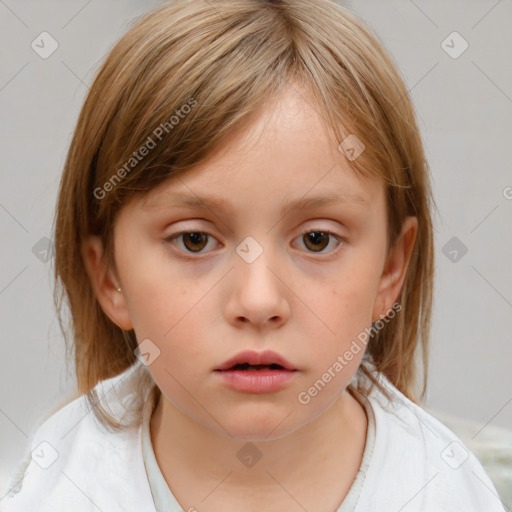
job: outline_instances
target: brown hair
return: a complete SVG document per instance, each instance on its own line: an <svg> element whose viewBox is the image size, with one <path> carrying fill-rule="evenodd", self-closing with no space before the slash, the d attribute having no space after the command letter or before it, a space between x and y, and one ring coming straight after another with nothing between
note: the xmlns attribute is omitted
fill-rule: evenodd
<svg viewBox="0 0 512 512"><path fill-rule="evenodd" d="M104 243L107 261L115 268L112 246L114 219L127 200L148 191L170 177L200 163L216 149L222 141L270 99L294 82L308 89L336 145L353 133L365 144L365 151L351 163L355 171L365 176L378 176L387 183L388 249L394 244L407 215L418 218L418 234L399 300L404 310L371 338L367 348L368 360L406 395L412 398L416 377L416 353L423 359L423 394L426 385L433 279L433 236L430 209L432 202L428 168L412 105L405 84L382 44L351 11L329 0L215 0L177 0L164 4L138 19L110 51L96 75L79 116L62 175L55 222L55 301L68 349L73 348L79 392L86 394L91 403L97 402L93 387L100 381L117 375L135 363L136 333L122 330L107 317L96 299L82 260L81 243L88 234L98 234ZM71 315L72 343L67 339L61 308L66 297ZM104 411L93 408L101 422L119 429L119 424ZM134 152L158 138L158 143L140 160L134 161ZM371 375L365 361L359 370Z"/></svg>

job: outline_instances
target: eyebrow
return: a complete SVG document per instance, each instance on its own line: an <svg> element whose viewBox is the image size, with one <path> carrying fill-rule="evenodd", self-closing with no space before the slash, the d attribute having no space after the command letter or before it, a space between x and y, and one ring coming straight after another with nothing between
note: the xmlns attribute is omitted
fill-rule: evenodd
<svg viewBox="0 0 512 512"><path fill-rule="evenodd" d="M220 197L207 196L201 197L196 195L192 196L188 194L178 193L174 193L169 199L165 198L144 204L146 209L184 206L213 210L229 215L234 215L234 209L230 202L224 198ZM306 210L334 204L346 204L362 206L369 206L369 202L361 196L346 193L328 194L319 196L303 197L287 202L283 207L280 215L284 215L293 209Z"/></svg>

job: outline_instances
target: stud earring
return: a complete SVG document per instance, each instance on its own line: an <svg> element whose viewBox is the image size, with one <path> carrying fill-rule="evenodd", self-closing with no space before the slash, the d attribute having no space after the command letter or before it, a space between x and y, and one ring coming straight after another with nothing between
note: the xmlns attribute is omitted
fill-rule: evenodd
<svg viewBox="0 0 512 512"><path fill-rule="evenodd" d="M118 293L119 292L123 291L122 290L121 287L117 288Z"/></svg>

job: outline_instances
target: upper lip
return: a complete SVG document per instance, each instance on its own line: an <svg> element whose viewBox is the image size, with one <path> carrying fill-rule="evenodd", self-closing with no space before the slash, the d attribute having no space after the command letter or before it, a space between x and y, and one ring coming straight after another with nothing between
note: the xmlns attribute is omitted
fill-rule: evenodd
<svg viewBox="0 0 512 512"><path fill-rule="evenodd" d="M277 364L288 370L297 370L294 366L281 355L271 350L266 350L262 352L258 352L250 350L246 350L241 352L240 352L220 365L216 370L227 370L238 364L263 365Z"/></svg>

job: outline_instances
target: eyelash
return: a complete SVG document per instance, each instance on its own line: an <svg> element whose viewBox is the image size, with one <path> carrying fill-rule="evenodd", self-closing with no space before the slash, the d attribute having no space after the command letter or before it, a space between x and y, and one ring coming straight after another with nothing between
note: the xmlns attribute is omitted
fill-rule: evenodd
<svg viewBox="0 0 512 512"><path fill-rule="evenodd" d="M305 251L311 254L335 254L345 245L346 239L329 230L321 229L305 229L300 234L298 238L300 238L307 234L320 232L325 234L338 241L337 247L329 252L323 252ZM185 234L201 234L214 239L213 235L203 231L197 230L187 230L178 232L165 238L163 242L171 243ZM199 252L181 251L187 256L194 258L199 257L205 253Z"/></svg>

